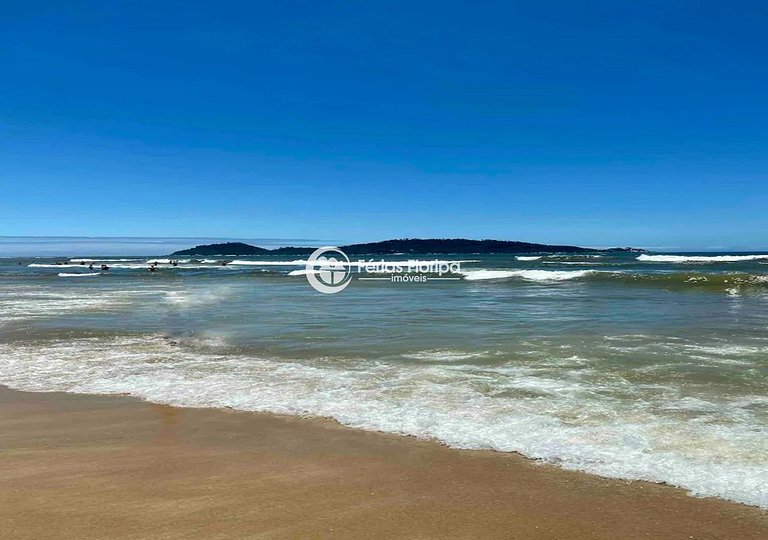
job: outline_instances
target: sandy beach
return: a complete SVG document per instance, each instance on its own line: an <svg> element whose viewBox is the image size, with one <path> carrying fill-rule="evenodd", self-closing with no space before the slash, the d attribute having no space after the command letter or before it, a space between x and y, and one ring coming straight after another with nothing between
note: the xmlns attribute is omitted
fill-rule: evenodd
<svg viewBox="0 0 768 540"><path fill-rule="evenodd" d="M8 538L316 538L324 537L359 538L765 538L768 534L768 514L756 508L718 500L693 498L679 489L649 483L612 480L538 464L514 454L450 449L433 442L350 429L328 421L209 409L184 409L152 404L126 397L19 392L1 388L0 399L0 537Z"/></svg>

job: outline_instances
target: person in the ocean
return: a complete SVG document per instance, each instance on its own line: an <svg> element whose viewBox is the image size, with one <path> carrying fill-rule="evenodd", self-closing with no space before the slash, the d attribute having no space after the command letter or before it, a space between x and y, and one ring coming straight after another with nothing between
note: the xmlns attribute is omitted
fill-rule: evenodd
<svg viewBox="0 0 768 540"><path fill-rule="evenodd" d="M151 272L155 272L156 271L156 267L154 265L150 265L148 269L150 273Z"/></svg>
<svg viewBox="0 0 768 540"><path fill-rule="evenodd" d="M88 270L93 270L93 268L94 268L92 263L90 263L88 268L90 269Z"/></svg>
<svg viewBox="0 0 768 540"><path fill-rule="evenodd" d="M80 261L80 265L83 266L81 265L85 265L85 261Z"/></svg>
<svg viewBox="0 0 768 540"><path fill-rule="evenodd" d="M101 266L101 270L104 271L108 271L109 269L109 268L106 264L102 264Z"/></svg>

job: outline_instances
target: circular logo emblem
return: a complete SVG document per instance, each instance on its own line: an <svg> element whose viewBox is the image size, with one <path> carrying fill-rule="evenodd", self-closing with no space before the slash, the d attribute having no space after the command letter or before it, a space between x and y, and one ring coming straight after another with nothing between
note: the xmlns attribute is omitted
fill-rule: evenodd
<svg viewBox="0 0 768 540"><path fill-rule="evenodd" d="M350 262L345 253L336 247L326 246L315 250L308 259L306 265L306 276L311 286L318 291L325 294L333 294L342 291L351 281L352 274Z"/></svg>

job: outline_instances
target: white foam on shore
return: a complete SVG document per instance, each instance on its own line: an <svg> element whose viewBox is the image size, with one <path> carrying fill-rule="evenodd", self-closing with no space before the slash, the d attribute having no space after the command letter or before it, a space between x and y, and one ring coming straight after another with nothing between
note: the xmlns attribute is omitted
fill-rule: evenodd
<svg viewBox="0 0 768 540"><path fill-rule="evenodd" d="M712 263L735 262L742 262L763 259L768 259L768 254L742 255L695 256L681 255L652 255L642 254L637 257L637 261L654 262L683 263Z"/></svg>
<svg viewBox="0 0 768 540"><path fill-rule="evenodd" d="M471 358L444 351L414 352L416 357L437 360L441 354L446 363L357 361L353 370L346 364L319 359L302 361L215 353L218 349L173 346L160 335L16 344L0 343L0 382L21 390L133 395L154 402L187 407L230 407L241 410L330 417L355 428L437 439L452 447L513 452L602 476L663 482L684 488L698 496L715 496L768 508L768 447L763 426L750 408L763 406L762 396L710 399L687 395L683 386L663 386L663 392L645 393L641 385L628 386L622 376L591 379L595 372L570 358L560 359L571 369L545 370L511 364L475 366L460 363ZM690 422L690 414L722 417L722 421ZM624 399L611 398L611 392L620 392Z"/></svg>
<svg viewBox="0 0 768 540"><path fill-rule="evenodd" d="M441 362L445 363L460 362L486 357L490 353L484 352L452 351L453 350L438 349L436 350L426 350L404 355L405 358L422 361L433 362Z"/></svg>
<svg viewBox="0 0 768 540"><path fill-rule="evenodd" d="M542 258L542 256L516 256L515 259L521 261L533 261L538 260Z"/></svg>
<svg viewBox="0 0 768 540"><path fill-rule="evenodd" d="M60 277L92 277L102 275L99 273L58 273L57 276Z"/></svg>

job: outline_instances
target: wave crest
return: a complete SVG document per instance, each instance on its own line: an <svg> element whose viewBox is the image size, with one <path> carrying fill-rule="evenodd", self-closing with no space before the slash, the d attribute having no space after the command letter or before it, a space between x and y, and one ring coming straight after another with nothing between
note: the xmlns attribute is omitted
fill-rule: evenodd
<svg viewBox="0 0 768 540"><path fill-rule="evenodd" d="M552 271L554 270L470 270L462 272L465 280L473 281L478 280L498 280L512 278L519 278L527 280L540 282L561 281L576 279L597 272L596 270Z"/></svg>
<svg viewBox="0 0 768 540"><path fill-rule="evenodd" d="M764 259L768 259L768 254L740 255L730 255L702 256L696 255L692 256L684 255L652 255L642 254L637 257L637 261L654 262L683 263L711 263L734 262L740 262Z"/></svg>

